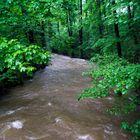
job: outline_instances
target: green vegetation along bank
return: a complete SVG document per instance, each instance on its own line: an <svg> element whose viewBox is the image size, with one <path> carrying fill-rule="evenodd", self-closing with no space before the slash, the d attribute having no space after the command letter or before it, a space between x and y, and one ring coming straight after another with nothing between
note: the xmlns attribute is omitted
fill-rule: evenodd
<svg viewBox="0 0 140 140"><path fill-rule="evenodd" d="M43 66L48 65L48 64L50 60L51 56L50 52L47 51L36 45L32 45L26 46L21 44L16 40L13 39L9 41L5 38L0 38L0 86L1 92L5 90L6 88L19 84L23 83L23 80L29 77L32 77L34 72L39 68L40 68Z"/></svg>

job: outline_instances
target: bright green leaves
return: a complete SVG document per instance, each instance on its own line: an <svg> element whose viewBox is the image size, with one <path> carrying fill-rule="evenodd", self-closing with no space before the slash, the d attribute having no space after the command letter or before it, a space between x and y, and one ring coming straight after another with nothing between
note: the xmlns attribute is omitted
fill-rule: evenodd
<svg viewBox="0 0 140 140"><path fill-rule="evenodd" d="M138 120L133 123L135 124L130 124L126 122L124 122L121 124L121 128L130 132L134 135L134 140L139 140L140 136L140 120Z"/></svg>
<svg viewBox="0 0 140 140"><path fill-rule="evenodd" d="M96 61L99 66L100 67L96 67L89 72L87 73L94 79L93 84L95 85L91 88L85 90L84 93L85 94L81 94L81 98L85 98L89 97L92 98L96 98L108 96L111 91L114 91L114 93L119 94L124 94L128 93L129 90L136 88L139 86L140 75L139 70L140 72L140 65L138 64L130 64L125 60L112 55L109 55L105 56L97 56L96 58L92 58L92 61Z"/></svg>
<svg viewBox="0 0 140 140"><path fill-rule="evenodd" d="M129 128L129 124L127 122L123 122L121 125L121 128L126 130L127 129Z"/></svg>
<svg viewBox="0 0 140 140"><path fill-rule="evenodd" d="M106 89L106 88L99 84L99 86L98 84L95 88L95 86L84 90L83 92L79 97L79 99L90 98L94 99L99 98L105 97L109 95Z"/></svg>
<svg viewBox="0 0 140 140"><path fill-rule="evenodd" d="M21 44L16 40L12 40L8 41L4 38L0 38L0 71L1 75L0 79L3 80L7 79L8 80L12 81L12 79L15 80L17 79L19 75L22 76L22 74L30 76L32 76L33 72L36 70L36 66L39 65L47 65L51 57L51 54L38 46L35 45L25 46Z"/></svg>

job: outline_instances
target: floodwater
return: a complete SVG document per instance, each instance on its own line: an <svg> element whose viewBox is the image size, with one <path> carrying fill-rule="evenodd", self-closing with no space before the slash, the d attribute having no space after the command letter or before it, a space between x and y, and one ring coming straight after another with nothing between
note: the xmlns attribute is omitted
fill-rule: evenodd
<svg viewBox="0 0 140 140"><path fill-rule="evenodd" d="M10 93L1 99L0 100L0 140L132 140L131 136L120 129L120 123L123 118L121 116L119 117L112 116L107 113L106 112L107 107L112 106L114 99L113 97L109 97L104 99L88 100L89 99L78 101L77 98L83 89L89 87L91 82L90 78L82 76L82 72L86 71L89 66L85 60L79 59L70 58L65 56L57 55L53 56L52 64L44 69L37 72L33 79L25 82L24 86L19 86L12 89Z"/></svg>

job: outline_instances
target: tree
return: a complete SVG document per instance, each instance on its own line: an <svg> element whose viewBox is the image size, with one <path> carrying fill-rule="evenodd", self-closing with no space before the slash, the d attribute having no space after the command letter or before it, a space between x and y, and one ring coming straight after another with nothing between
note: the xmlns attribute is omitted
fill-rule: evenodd
<svg viewBox="0 0 140 140"><path fill-rule="evenodd" d="M80 25L79 34L79 45L81 46L83 43L83 27L82 22L83 18L82 20L83 9L82 6L83 8L82 3L83 5L82 0L79 0L79 18L80 16L79 21Z"/></svg>
<svg viewBox="0 0 140 140"><path fill-rule="evenodd" d="M120 57L122 57L122 52L120 38L119 25L118 23L117 14L116 10L113 10L114 18L115 18L114 23L114 27L115 35L117 40L116 45L119 58ZM115 0L112 0L112 4L115 5L116 4Z"/></svg>

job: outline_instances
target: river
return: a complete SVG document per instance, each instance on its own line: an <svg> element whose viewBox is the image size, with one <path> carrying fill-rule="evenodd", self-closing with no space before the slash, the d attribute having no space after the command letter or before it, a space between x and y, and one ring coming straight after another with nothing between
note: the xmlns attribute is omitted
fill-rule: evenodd
<svg viewBox="0 0 140 140"><path fill-rule="evenodd" d="M89 100L89 99L78 101L77 98L83 89L89 87L91 84L91 79L87 77L82 77L82 72L86 71L89 67L87 61L81 59L71 58L64 56L55 54L53 57L52 64L44 69L36 72L33 79L25 82L24 86L18 86L10 90L9 94L3 96L0 100L0 140L132 140L131 136L120 129L120 124L121 120L123 120L122 116L118 117L109 114L105 111L108 107L112 106L115 99L112 97L108 97L103 99Z"/></svg>

